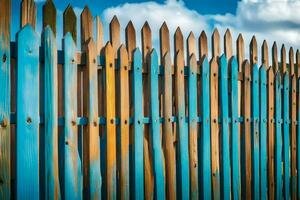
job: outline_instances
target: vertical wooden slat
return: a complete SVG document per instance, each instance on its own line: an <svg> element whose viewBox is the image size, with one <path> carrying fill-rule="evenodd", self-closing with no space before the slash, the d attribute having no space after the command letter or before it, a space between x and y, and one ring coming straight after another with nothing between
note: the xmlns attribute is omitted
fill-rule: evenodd
<svg viewBox="0 0 300 200"><path fill-rule="evenodd" d="M218 68L217 59L213 58L210 63L210 105L211 111L210 115L211 119L211 156L212 164L211 162L212 174L212 188L213 198L215 199L219 199L221 194L220 193L220 182L219 153L219 127L218 120L219 114L218 107L219 103L218 84Z"/></svg>
<svg viewBox="0 0 300 200"><path fill-rule="evenodd" d="M69 199L77 199L82 198L82 173L81 162L78 150L78 135L77 137L78 128L76 124L77 112L77 64L75 59L76 57L76 46L73 39L71 33L67 33L64 38L63 46L64 54L63 80L63 84L64 108L64 115L65 122L64 129L64 169L62 192L62 198Z"/></svg>
<svg viewBox="0 0 300 200"><path fill-rule="evenodd" d="M10 78L11 74L10 49L10 27L11 19L10 21L11 13L11 0L0 0L0 8L1 12L0 19L0 56L1 60L0 65L0 114L1 121L0 136L0 183L0 199L10 199L11 197L11 148L10 114L11 110L11 99L10 95L11 91L11 82Z"/></svg>
<svg viewBox="0 0 300 200"><path fill-rule="evenodd" d="M119 190L121 199L128 200L130 199L129 192L129 135L129 130L130 104L129 99L130 101L129 94L129 71L128 54L126 49L124 45L122 45L119 50L118 54L120 70L120 99L122 100L120 106L120 123L121 125L119 137L120 152L119 159L120 165L119 169L120 173L120 179Z"/></svg>
<svg viewBox="0 0 300 200"><path fill-rule="evenodd" d="M239 71L240 73L243 69L243 65L245 57L244 40L242 34L239 34L236 42L237 60L238 61ZM250 61L254 60L257 61L257 46L255 37L253 37L250 44ZM254 63L250 63L251 65ZM252 59L253 58L255 59Z"/></svg>
<svg viewBox="0 0 300 200"><path fill-rule="evenodd" d="M267 139L267 122L268 124L267 117L267 85L267 71L264 65L259 70L259 75L260 77L259 82L259 94L257 94L259 98L259 102L256 103L258 104L253 104L254 107L259 104L260 104L260 115L259 113L260 121L260 128L259 135L257 132L259 138L260 152L260 178L260 198L263 199L267 199L268 195L268 193L267 188L268 190L267 182L268 178L267 171L267 141L271 142ZM269 157L269 159L271 162L274 160ZM270 138L270 134L269 132L269 136ZM269 171L270 173L270 169L269 167Z"/></svg>
<svg viewBox="0 0 300 200"><path fill-rule="evenodd" d="M105 187L106 198L111 199L116 199L117 192L116 173L116 163L117 165L116 158L116 119L115 121L116 113L116 109L115 105L116 101L115 96L116 98L115 89L116 91L115 82L115 72L114 51L109 41L105 47L105 61L106 79L105 83L106 87L106 122L107 120L106 127L106 172L105 176L106 188Z"/></svg>
<svg viewBox="0 0 300 200"><path fill-rule="evenodd" d="M86 177L88 186L86 191L88 198L93 199L101 199L101 185L102 179L100 171L100 145L99 136L98 113L98 93L97 87L98 83L97 76L97 51L95 42L91 38L85 47L87 61L87 65L84 72L83 83L85 89L83 92L83 115L87 117L89 121L87 125L83 127L84 141L84 154L86 158L84 165L84 177Z"/></svg>
<svg viewBox="0 0 300 200"><path fill-rule="evenodd" d="M224 52L226 56L227 60L230 60L233 54L232 49L232 37L229 29L227 29L224 36Z"/></svg>
<svg viewBox="0 0 300 200"><path fill-rule="evenodd" d="M81 43L82 45L86 44L89 39L89 38L93 37L93 18L90 9L86 6L85 6L82 12L80 17L81 21Z"/></svg>
<svg viewBox="0 0 300 200"><path fill-rule="evenodd" d="M281 48L281 67L280 71L281 69L281 74L283 74L287 72L288 70L286 64L286 50L284 44L283 44Z"/></svg>
<svg viewBox="0 0 300 200"><path fill-rule="evenodd" d="M163 57L169 52L170 54L170 39L169 30L167 25L165 21L160 28L160 58L163 59Z"/></svg>
<svg viewBox="0 0 300 200"><path fill-rule="evenodd" d="M202 68L201 75L202 73L201 80L201 92L203 98L202 101L198 100L201 106L203 123L201 129L202 133L200 136L199 144L200 148L199 151L201 154L199 161L200 162L199 171L199 178L200 182L199 185L200 187L199 198L204 199L211 199L212 193L212 189L211 162L211 142L210 125L211 127L210 120L211 122L210 115L210 66L206 57L202 57L203 59L201 70Z"/></svg>
<svg viewBox="0 0 300 200"><path fill-rule="evenodd" d="M282 199L282 122L283 124L282 117L282 87L281 76L280 72L276 72L275 82L275 97L276 101L275 114L276 123L275 142L275 161L274 168L275 174L274 173L275 192L275 196L274 194L276 200Z"/></svg>
<svg viewBox="0 0 300 200"><path fill-rule="evenodd" d="M285 73L284 77L283 90L283 119L284 123L283 130L283 163L284 169L283 173L284 179L283 177L284 183L284 198L289 200L290 196L290 117L290 110L289 112L290 106L289 98L290 82L289 73Z"/></svg>
<svg viewBox="0 0 300 200"><path fill-rule="evenodd" d="M135 50L136 46L136 34L134 26L132 22L130 21L127 25L125 30L126 44L128 54L129 64L132 60L133 56L133 51Z"/></svg>
<svg viewBox="0 0 300 200"><path fill-rule="evenodd" d="M193 53L196 57L196 44L195 37L193 33L194 32L190 32L190 33L187 39L187 59L189 59L192 55Z"/></svg>
<svg viewBox="0 0 300 200"><path fill-rule="evenodd" d="M56 9L54 4L52 0L47 0L43 7L43 27L45 27L49 25L51 29L53 32L54 36L56 36Z"/></svg>
<svg viewBox="0 0 300 200"><path fill-rule="evenodd" d="M296 53L296 67L295 65L297 72L297 78L299 78L300 76L300 53L299 48Z"/></svg>
<svg viewBox="0 0 300 200"><path fill-rule="evenodd" d="M220 36L218 30L219 29L215 29L212 35L212 57L214 58L218 58L220 55L221 50L220 49Z"/></svg>
<svg viewBox="0 0 300 200"><path fill-rule="evenodd" d="M230 62L230 67L231 75L230 73L231 81L231 100L230 98L231 104L231 156L231 160L232 188L232 198L235 199L241 199L241 189L240 156L240 145L239 124L239 120L238 107L236 106L238 103L238 66L236 57L233 57Z"/></svg>
<svg viewBox="0 0 300 200"><path fill-rule="evenodd" d="M142 54L144 66L143 65L143 70L146 71L147 67L145 64L145 63L147 60L147 54L151 51L152 47L152 35L150 27L148 23L149 22L145 22L145 23L142 28L141 32L142 44Z"/></svg>
<svg viewBox="0 0 300 200"><path fill-rule="evenodd" d="M298 93L297 100L297 118L298 122L297 131L297 169L300 169L300 134L299 136L300 132L300 127L299 123L300 117L300 96ZM297 180L297 199L299 199L300 197L300 176L298 173ZM298 88L300 88L300 80L298 80L297 83ZM299 50L298 52L297 50L297 58L298 56ZM299 74L299 71L298 72Z"/></svg>
<svg viewBox="0 0 300 200"><path fill-rule="evenodd" d="M262 50L262 65L263 65L267 68L269 68L269 62L268 49L268 45L266 41L266 40L263 41Z"/></svg>
<svg viewBox="0 0 300 200"><path fill-rule="evenodd" d="M110 26L110 41L113 49L114 57L115 58L117 58L117 51L120 45L120 24L118 18L115 16L114 16L110 23L109 28Z"/></svg>
<svg viewBox="0 0 300 200"><path fill-rule="evenodd" d="M151 122L150 129L150 140L152 148L153 163L154 185L155 190L154 197L156 199L165 199L165 185L164 168L163 157L162 144L160 132L160 125L159 118L160 114L159 109L159 86L158 82L159 78L158 75L159 69L158 60L158 56L155 50L153 48L152 53L148 55L149 73L148 73L150 84L149 82L150 100L150 112L149 114Z"/></svg>
<svg viewBox="0 0 300 200"><path fill-rule="evenodd" d="M248 61L245 61L243 64L244 79L242 91L242 100L243 104L242 109L242 116L244 116L244 120L241 133L241 164L242 186L242 197L243 199L248 198L246 199L251 199L251 190L252 172L251 168L252 164L251 159L251 120L250 122L251 114L251 77L250 66Z"/></svg>
<svg viewBox="0 0 300 200"><path fill-rule="evenodd" d="M255 64L250 67L251 72L252 70L251 79L251 117L253 121L251 128L251 148L252 170L252 188L253 194L252 198L258 200L260 197L260 180L264 180L260 178L260 171L264 171L260 169L260 144L264 143L260 141L262 140L266 140L264 135L259 134L259 125L258 120L260 116L260 106L258 106L257 106L261 100L261 101L260 105L262 106L266 106L264 104L265 99L265 95L261 97L261 99L259 99L260 95L259 90L259 81L260 75L259 70L257 64ZM266 84L265 82L266 77L266 73L264 70L264 79L261 79L261 83ZM266 148L266 144L264 144L261 154L265 154ZM267 122L264 121L266 120L261 118L261 123L259 124L263 124Z"/></svg>
<svg viewBox="0 0 300 200"><path fill-rule="evenodd" d="M63 14L63 34L65 35L69 32L70 32L72 36L75 43L76 45L77 41L77 18L73 9L71 5L68 5L68 6L65 10Z"/></svg>
<svg viewBox="0 0 300 200"><path fill-rule="evenodd" d="M279 69L278 62L278 51L276 42L274 42L272 48L272 66L274 70L275 74Z"/></svg>
<svg viewBox="0 0 300 200"><path fill-rule="evenodd" d="M16 198L19 199L23 198L28 199L39 199L39 43L38 36L30 25L26 25L17 35L17 39L18 51L17 55L18 59L17 64L17 117L16 148Z"/></svg>
<svg viewBox="0 0 300 200"><path fill-rule="evenodd" d="M57 56L57 49L55 37L50 26L47 26L44 32L44 59L45 57L44 66L44 87L45 95L44 99L45 113L45 130L45 170L45 198L52 199L61 199L60 193L58 157L58 79Z"/></svg>
<svg viewBox="0 0 300 200"><path fill-rule="evenodd" d="M142 68L142 55L139 49L136 49L133 54L133 58L132 81L132 102L134 109L133 114L134 118L133 127L133 141L134 139L132 161L131 168L132 172L131 183L130 182L131 188L131 199L144 199L144 153L143 155L144 147L144 128L142 123L143 117L143 107L141 103L143 99L141 95L143 91Z"/></svg>
<svg viewBox="0 0 300 200"><path fill-rule="evenodd" d="M228 65L226 56L224 54L220 57L219 61L220 83L219 82L220 92L220 103L221 109L220 107L221 125L221 145L220 145L222 149L221 162L221 194L224 199L230 199L230 192L231 186L230 181L231 183L230 174L230 153L229 146L230 148L229 137L229 111L228 106L229 108L228 95Z"/></svg>
<svg viewBox="0 0 300 200"><path fill-rule="evenodd" d="M20 24L20 28L22 28L28 24L30 24L35 30L36 24L36 15L37 11L35 2L33 1L35 0L22 0L21 5Z"/></svg>
<svg viewBox="0 0 300 200"><path fill-rule="evenodd" d="M294 51L292 47L289 49L289 64L290 74L292 77L295 73L294 58Z"/></svg>
<svg viewBox="0 0 300 200"><path fill-rule="evenodd" d="M203 57L204 56L208 56L208 45L206 33L203 30L201 33L198 41L199 45L199 58L202 59Z"/></svg>
<svg viewBox="0 0 300 200"><path fill-rule="evenodd" d="M97 50L97 54L99 54L100 53L102 48L103 48L103 26L100 16L97 16L95 20L96 22L96 35L95 39Z"/></svg>
<svg viewBox="0 0 300 200"><path fill-rule="evenodd" d="M291 87L290 96L291 98L290 103L291 103L290 107L290 111L291 135L291 150L290 148L291 154L291 194L292 192L291 197L293 199L297 199L297 132L296 134L297 128L297 92L296 94L297 88L297 81L296 74L292 74ZM292 66L291 63L290 66Z"/></svg>

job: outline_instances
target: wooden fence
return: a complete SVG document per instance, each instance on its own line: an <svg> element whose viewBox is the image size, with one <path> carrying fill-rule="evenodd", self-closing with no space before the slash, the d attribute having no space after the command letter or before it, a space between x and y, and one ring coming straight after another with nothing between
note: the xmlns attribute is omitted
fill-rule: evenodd
<svg viewBox="0 0 300 200"><path fill-rule="evenodd" d="M281 47L281 60L279 64L276 42L272 48L272 63L270 67L267 42L263 42L260 62L258 58L258 46L254 36L250 43L250 59L245 59L245 49L242 34L236 41L237 51L235 56L232 47L232 38L228 29L224 36L224 54L221 54L220 37L217 29L212 34L212 58L208 59L208 39L204 31L200 35L197 48L195 36L191 33L185 42L188 50L184 51L184 39L179 27L174 34L174 66L170 54L170 34L165 22L160 29L160 55L152 46L150 26L146 22L141 31L142 50L136 48L136 33L133 25L130 21L126 28L126 45L120 45L120 24L115 16L110 23L110 41L103 46L103 32L100 17L95 18L97 27L93 26L93 17L86 6L81 15L81 52L76 48L77 34L75 13L71 6L67 7L63 15L63 28L64 36L62 50L57 50L56 35L56 10L52 0L47 0L43 8L43 32L41 36L35 32L36 18L36 7L33 0L23 0L21 4L21 30L17 33L16 42L10 42L11 0L0 0L0 195L0 199L174 199L282 199L300 199L300 176L296 174L300 165L300 127L297 123L300 119L300 97L299 93L300 79L300 53L289 50L289 61L287 65L285 46ZM195 59L198 53L200 60Z"/></svg>

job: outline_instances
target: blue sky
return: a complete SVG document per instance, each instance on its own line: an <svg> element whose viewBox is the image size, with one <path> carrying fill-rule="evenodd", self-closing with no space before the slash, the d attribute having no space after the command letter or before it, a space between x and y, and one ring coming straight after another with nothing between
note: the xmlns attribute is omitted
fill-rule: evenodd
<svg viewBox="0 0 300 200"><path fill-rule="evenodd" d="M273 41L277 41L279 48L283 43L288 47L293 46L295 49L300 47L300 0L197 0L159 0L155 1L137 0L53 0L58 10L57 22L58 32L57 38L59 42L62 37L62 13L69 3L73 6L78 16L78 27L79 29L80 13L85 5L88 5L94 17L98 14L101 18L104 26L104 41L108 40L108 24L113 16L117 15L120 21L122 34L121 38L124 42L124 29L129 20L132 20L137 31L139 31L146 20L149 22L152 31L154 47L158 48L159 40L159 29L162 23L166 21L169 27L172 36L178 26L180 26L185 37L187 37L192 30L197 38L203 29L210 35L214 28L218 28L221 35L223 35L227 28L230 28L234 42L240 32L243 34L245 40L246 54L248 54L248 45L253 35L257 37L260 46L266 38L270 49L272 45ZM19 14L20 0L12 0L13 4L13 24L12 32L13 36L18 30L19 26ZM41 12L45 0L36 0L38 7L37 31L41 32L42 21ZM140 45L140 35L138 32L137 36L137 41Z"/></svg>

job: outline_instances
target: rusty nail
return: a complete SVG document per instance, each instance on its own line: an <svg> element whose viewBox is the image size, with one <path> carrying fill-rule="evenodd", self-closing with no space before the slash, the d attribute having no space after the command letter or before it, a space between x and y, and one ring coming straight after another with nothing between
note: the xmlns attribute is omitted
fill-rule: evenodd
<svg viewBox="0 0 300 200"><path fill-rule="evenodd" d="M127 124L127 120L125 120L124 123Z"/></svg>
<svg viewBox="0 0 300 200"><path fill-rule="evenodd" d="M7 119L3 119L3 121L1 123L1 127L3 128L7 127L8 121L7 123Z"/></svg>
<svg viewBox="0 0 300 200"><path fill-rule="evenodd" d="M2 59L3 63L5 63L7 58L6 54L3 55L3 61Z"/></svg>
<svg viewBox="0 0 300 200"><path fill-rule="evenodd" d="M138 120L138 124L141 124L141 122L142 121Z"/></svg>
<svg viewBox="0 0 300 200"><path fill-rule="evenodd" d="M95 121L94 120L93 124L96 128L97 125L97 122Z"/></svg>
<svg viewBox="0 0 300 200"><path fill-rule="evenodd" d="M76 125L76 121L74 120L72 120L71 123L74 127Z"/></svg>
<svg viewBox="0 0 300 200"><path fill-rule="evenodd" d="M31 124L32 120L29 116L26 121L27 121L28 124Z"/></svg>
<svg viewBox="0 0 300 200"><path fill-rule="evenodd" d="M96 63L96 59L94 57L93 62L95 65Z"/></svg>
<svg viewBox="0 0 300 200"><path fill-rule="evenodd" d="M110 63L110 67L114 66L112 65L114 64Z"/></svg>
<svg viewBox="0 0 300 200"><path fill-rule="evenodd" d="M65 143L67 145L69 145L68 139Z"/></svg>
<svg viewBox="0 0 300 200"><path fill-rule="evenodd" d="M127 66L124 66L124 70L126 71L127 70Z"/></svg>
<svg viewBox="0 0 300 200"><path fill-rule="evenodd" d="M112 125L114 123L114 119L111 119L110 122Z"/></svg>

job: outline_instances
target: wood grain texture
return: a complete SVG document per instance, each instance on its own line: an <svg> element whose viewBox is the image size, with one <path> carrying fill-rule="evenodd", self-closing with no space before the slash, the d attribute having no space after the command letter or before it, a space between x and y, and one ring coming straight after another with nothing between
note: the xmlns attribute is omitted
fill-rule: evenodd
<svg viewBox="0 0 300 200"><path fill-rule="evenodd" d="M38 199L39 197L39 151L39 75L39 43L38 36L30 25L26 25L17 35L18 55L17 68L18 66L17 75L17 114L16 143L16 198L19 199L23 198L28 199ZM26 185L30 185L30 187L26 187Z"/></svg>
<svg viewBox="0 0 300 200"><path fill-rule="evenodd" d="M101 185L102 179L100 171L100 143L99 139L98 110L98 93L97 86L98 88L97 71L97 50L96 45L92 38L87 42L85 52L86 50L87 65L85 69L84 68L83 86L85 89L83 92L83 116L87 116L89 121L87 125L83 127L83 150L84 158L83 156L84 176L84 189L87 193L88 198L93 199L101 199Z"/></svg>
<svg viewBox="0 0 300 200"><path fill-rule="evenodd" d="M69 32L70 32L72 36L75 43L76 45L77 41L77 18L74 11L72 6L70 5L68 5L68 6L65 10L63 14L63 34L65 35Z"/></svg>
<svg viewBox="0 0 300 200"><path fill-rule="evenodd" d="M10 21L11 13L11 0L0 0L0 8L1 12L0 19L0 57L2 60L0 63L0 116L1 120L0 137L0 178L1 182L0 187L0 199L10 199L11 197L11 160L13 155L11 152L11 138L10 123L11 101L11 95L10 97L11 89L11 62L9 58L11 57L10 52L10 29L11 19Z"/></svg>
<svg viewBox="0 0 300 200"><path fill-rule="evenodd" d="M289 62L290 74L292 77L295 73L295 69L294 62L295 64L294 59L294 51L292 47L289 49Z"/></svg>
<svg viewBox="0 0 300 200"><path fill-rule="evenodd" d="M58 78L57 55L57 49L55 37L49 25L44 30L44 59L45 57L44 66L44 89L45 93L44 100L45 111L44 112L46 121L44 125L45 129L45 189L45 198L50 199L61 199L59 179L58 151Z"/></svg>
<svg viewBox="0 0 300 200"><path fill-rule="evenodd" d="M86 43L92 36L93 38L93 17L90 10L87 6L85 6L82 12L80 17L81 23L80 22L81 28L81 43L82 45Z"/></svg>
<svg viewBox="0 0 300 200"><path fill-rule="evenodd" d="M132 62L133 56L133 51L135 50L136 46L136 32L133 24L130 20L125 29L125 31L126 44L128 55L129 63Z"/></svg>
<svg viewBox="0 0 300 200"><path fill-rule="evenodd" d="M118 18L115 16L114 16L109 25L110 29L110 40L113 50L114 54L114 58L117 58L117 51L120 45L120 24Z"/></svg>
<svg viewBox="0 0 300 200"><path fill-rule="evenodd" d="M221 52L220 47L220 35L218 29L214 29L212 36L212 57L217 58L219 57Z"/></svg>
<svg viewBox="0 0 300 200"><path fill-rule="evenodd" d="M195 37L193 33L194 32L190 32L189 36L188 36L186 44L187 44L187 59L189 60L192 55L193 53L194 55L196 60L196 53L197 51L196 46L196 42Z"/></svg>
<svg viewBox="0 0 300 200"><path fill-rule="evenodd" d="M117 186L116 167L117 163L116 158L116 119L115 121L116 113L116 97L115 90L116 92L115 79L115 71L114 52L113 48L109 42L105 45L105 61L106 79L105 83L106 87L106 119L107 123L106 128L106 171L105 178L106 186L105 190L106 194L106 198L111 199L116 199L117 191Z"/></svg>
<svg viewBox="0 0 300 200"><path fill-rule="evenodd" d="M198 40L199 46L199 58L202 59L204 55L205 56L208 56L208 43L206 33L203 31L202 31Z"/></svg>
<svg viewBox="0 0 300 200"><path fill-rule="evenodd" d="M296 52L296 67L295 65L297 73L297 78L299 78L300 76L300 53L299 48Z"/></svg>
<svg viewBox="0 0 300 200"><path fill-rule="evenodd" d="M288 71L286 63L286 50L284 44L283 44L281 48L281 66L280 70L282 75Z"/></svg>
<svg viewBox="0 0 300 200"><path fill-rule="evenodd" d="M21 5L20 23L20 28L22 28L28 24L30 24L35 30L36 24L36 16L37 12L36 5L34 1L35 0L22 0Z"/></svg>
<svg viewBox="0 0 300 200"><path fill-rule="evenodd" d="M296 94L297 88L297 81L296 74L294 74L293 73L291 82L290 101L290 120L291 126L290 124L291 134L290 133L291 140L290 154L291 158L291 199L297 199L297 92ZM291 63L290 66L292 66Z"/></svg>
<svg viewBox="0 0 300 200"><path fill-rule="evenodd" d="M245 53L244 40L242 34L239 34L236 42L236 46L237 58L239 68L239 72L241 72L243 68L243 65L245 57ZM251 41L250 45L252 44L253 53L257 52L257 46L255 37L253 37ZM256 54L252 54L251 47L250 48L250 58L254 57L255 55ZM256 55L256 62L257 60L257 53ZM251 58L250 61L252 60ZM256 49L254 48L256 47ZM251 64L253 64L252 62ZM256 46L255 45L256 43Z"/></svg>
<svg viewBox="0 0 300 200"><path fill-rule="evenodd" d="M224 36L224 52L225 54L227 59L230 60L233 54L232 47L232 37L229 29L227 29Z"/></svg>
<svg viewBox="0 0 300 200"><path fill-rule="evenodd" d="M257 42L255 36L253 36L250 43L250 65L252 66L253 64L257 64L258 62L258 53ZM239 40L240 40L239 44L240 42L240 44L244 42L241 42L243 41L241 37ZM244 53L240 53L243 54L244 56ZM242 56L241 54L240 56Z"/></svg>
<svg viewBox="0 0 300 200"><path fill-rule="evenodd" d="M103 26L100 16L96 16L95 21L96 25L95 29L96 27L96 35L95 39L97 50L97 54L101 54L100 53L103 47Z"/></svg>
<svg viewBox="0 0 300 200"><path fill-rule="evenodd" d="M56 8L52 0L47 0L43 7L43 26L44 28L49 25L51 28L53 32L54 36L56 36L56 15L57 13Z"/></svg>
<svg viewBox="0 0 300 200"><path fill-rule="evenodd" d="M159 30L160 36L160 55L161 61L165 55L169 52L170 54L170 36L168 27L165 21L160 28L160 32Z"/></svg>
<svg viewBox="0 0 300 200"><path fill-rule="evenodd" d="M268 45L265 39L263 42L261 52L262 50L262 65L263 65L267 68L269 68L269 60L268 49Z"/></svg>
<svg viewBox="0 0 300 200"><path fill-rule="evenodd" d="M219 153L219 126L218 121L219 111L218 107L219 103L219 97L218 74L219 76L218 69L218 65L217 60L218 59L214 58L210 61L210 105L211 111L210 109L211 125L211 159L212 181L212 194L214 199L219 199L221 194L220 187L220 167L219 160L220 162Z"/></svg>
<svg viewBox="0 0 300 200"><path fill-rule="evenodd" d="M297 129L297 169L299 169L300 165L300 139L299 135L300 131L300 127L298 124ZM297 98L297 119L299 122L300 116L300 95L298 95ZM297 199L299 199L300 195L300 177L298 173L297 180ZM298 80L297 79L297 83L298 89L300 85L300 81Z"/></svg>
<svg viewBox="0 0 300 200"><path fill-rule="evenodd" d="M273 68L275 73L279 70L278 59L278 51L276 42L274 42L272 48L272 66Z"/></svg>
<svg viewBox="0 0 300 200"><path fill-rule="evenodd" d="M151 51L152 47L152 36L151 29L148 23L149 22L145 22L145 23L142 28L141 32L142 48L142 54L143 62L144 64L147 60L147 56L150 51ZM143 68L144 71L147 71L147 65L143 64L144 65Z"/></svg>
<svg viewBox="0 0 300 200"><path fill-rule="evenodd" d="M251 120L250 122L251 114L251 102L250 104L251 98L251 72L249 62L246 60L243 64L244 79L242 91L242 103L243 101L242 110L242 116L244 116L244 122L242 127L241 138L241 164L242 186L242 198L245 199L251 199L252 195L251 194L252 169L251 168L252 164L251 159L252 158L251 153Z"/></svg>
<svg viewBox="0 0 300 200"><path fill-rule="evenodd" d="M130 199L129 193L130 189L129 178L130 174L129 173L129 136L130 126L129 128L130 107L129 86L129 67L128 54L125 46L123 44L119 49L118 56L119 60L120 72L120 99L122 100L120 106L120 119L121 127L119 137L119 147L120 151L119 160L120 181L119 186L119 190L121 199L128 200Z"/></svg>

